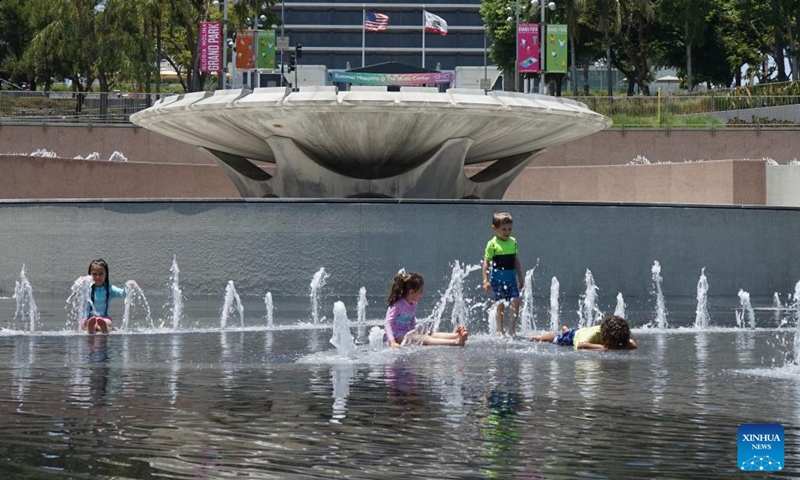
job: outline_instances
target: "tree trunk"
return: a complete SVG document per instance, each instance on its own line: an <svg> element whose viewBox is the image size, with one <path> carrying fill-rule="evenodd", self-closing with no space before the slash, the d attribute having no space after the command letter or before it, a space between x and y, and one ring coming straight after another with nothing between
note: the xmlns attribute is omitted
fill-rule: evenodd
<svg viewBox="0 0 800 480"><path fill-rule="evenodd" d="M590 62L587 62L583 70L584 92L585 97L590 95L589 78L590 66Z"/></svg>
<svg viewBox="0 0 800 480"><path fill-rule="evenodd" d="M612 82L611 63L611 49L610 45L611 41L607 23L604 27L605 47L606 52L607 70L607 82L608 96L611 97L613 96Z"/></svg>
<svg viewBox="0 0 800 480"><path fill-rule="evenodd" d="M572 64L571 67L571 81L573 85L573 95L578 97L578 87L577 74L575 41L574 37L570 36L570 54Z"/></svg>
<svg viewBox="0 0 800 480"><path fill-rule="evenodd" d="M687 88L690 93L693 89L692 66L692 39L690 38L689 23L688 18L684 20L686 42L686 46L687 78Z"/></svg>

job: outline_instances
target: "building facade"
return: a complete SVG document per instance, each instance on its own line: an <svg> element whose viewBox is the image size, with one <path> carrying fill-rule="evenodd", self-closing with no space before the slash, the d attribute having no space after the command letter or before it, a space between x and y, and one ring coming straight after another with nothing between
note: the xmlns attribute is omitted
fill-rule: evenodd
<svg viewBox="0 0 800 480"><path fill-rule="evenodd" d="M424 3L388 2L367 4L338 1L326 2L308 2L288 0L274 6L276 15L284 24L276 29L278 36L289 37L292 50L297 45L302 45L302 58L298 63L306 65L324 65L327 70L341 70L392 61L421 66L432 69L453 70L458 66L481 66L492 63L488 56L488 42L479 9L480 0L467 0L463 3L452 3L445 0L435 0ZM379 32L365 31L363 27L365 10L387 15L389 19L387 29ZM446 37L434 32L424 32L424 20L423 9L444 19L449 26ZM423 63L423 40L425 45Z"/></svg>

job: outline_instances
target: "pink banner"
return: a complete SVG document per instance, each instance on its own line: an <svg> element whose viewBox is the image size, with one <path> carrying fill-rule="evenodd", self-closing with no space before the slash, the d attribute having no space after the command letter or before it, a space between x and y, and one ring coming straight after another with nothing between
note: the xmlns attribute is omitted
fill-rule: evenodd
<svg viewBox="0 0 800 480"><path fill-rule="evenodd" d="M221 56L222 50L222 26L221 22L201 22L199 30L199 41L200 45L199 54L199 70L201 73L208 72L221 72L223 68Z"/></svg>
<svg viewBox="0 0 800 480"><path fill-rule="evenodd" d="M539 24L533 23L520 23L518 26L518 35L519 41L517 53L518 71L521 73L539 73L542 69L540 65L540 43Z"/></svg>

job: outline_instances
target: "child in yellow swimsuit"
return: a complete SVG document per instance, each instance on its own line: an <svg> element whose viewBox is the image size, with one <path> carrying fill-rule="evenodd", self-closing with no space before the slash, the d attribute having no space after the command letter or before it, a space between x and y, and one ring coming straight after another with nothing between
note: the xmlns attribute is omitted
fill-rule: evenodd
<svg viewBox="0 0 800 480"><path fill-rule="evenodd" d="M596 326L573 329L563 326L560 334L554 333L535 335L531 337L530 341L549 342L564 346L572 346L577 349L591 349L595 350L616 349L626 349L630 350L637 349L637 345L631 337L630 328L626 320L618 316L612 316L605 317L600 324Z"/></svg>

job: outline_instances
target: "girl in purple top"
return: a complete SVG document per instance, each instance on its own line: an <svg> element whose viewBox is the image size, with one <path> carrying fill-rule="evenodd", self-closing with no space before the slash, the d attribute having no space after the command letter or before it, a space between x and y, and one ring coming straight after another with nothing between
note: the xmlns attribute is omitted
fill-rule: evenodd
<svg viewBox="0 0 800 480"><path fill-rule="evenodd" d="M393 279L387 301L388 307L385 322L385 331L387 342L391 347L399 347L404 341L406 336L411 332L408 341L425 345L464 346L468 336L466 328L462 326L458 326L455 333L435 332L427 334L419 334L413 331L416 326L416 319L415 314L418 303L423 294L424 286L424 280L421 275L414 273L398 273Z"/></svg>

